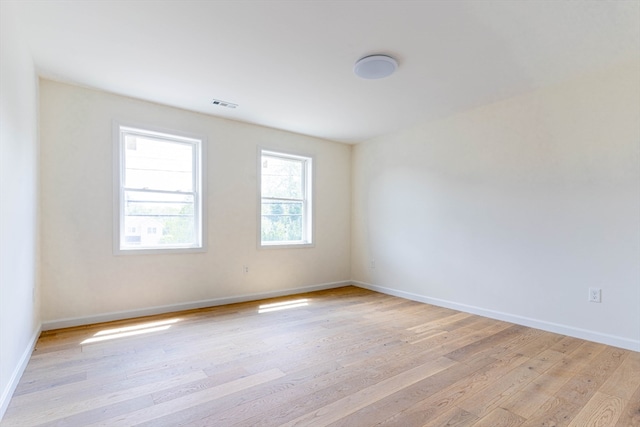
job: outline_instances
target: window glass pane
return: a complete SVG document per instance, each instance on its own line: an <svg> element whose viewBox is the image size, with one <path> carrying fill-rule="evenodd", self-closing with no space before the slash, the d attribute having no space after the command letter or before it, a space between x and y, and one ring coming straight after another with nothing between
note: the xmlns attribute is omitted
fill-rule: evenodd
<svg viewBox="0 0 640 427"><path fill-rule="evenodd" d="M143 247L169 245L192 245L196 243L195 230L194 199L193 195L170 194L149 192L125 191L124 210L124 228L125 232L123 246L133 247L138 246Z"/></svg>
<svg viewBox="0 0 640 427"><path fill-rule="evenodd" d="M125 151L125 179L124 186L129 188L148 189L189 192L193 191L193 157L195 148L192 144L172 142L135 135L126 135L124 147Z"/></svg>
<svg viewBox="0 0 640 427"><path fill-rule="evenodd" d="M302 241L303 237L303 206L302 202L262 201L261 219L262 241L269 242Z"/></svg>
<svg viewBox="0 0 640 427"><path fill-rule="evenodd" d="M303 184L302 180L303 164L302 160L292 159L287 159L262 155L262 197L284 198L291 199L303 199Z"/></svg>

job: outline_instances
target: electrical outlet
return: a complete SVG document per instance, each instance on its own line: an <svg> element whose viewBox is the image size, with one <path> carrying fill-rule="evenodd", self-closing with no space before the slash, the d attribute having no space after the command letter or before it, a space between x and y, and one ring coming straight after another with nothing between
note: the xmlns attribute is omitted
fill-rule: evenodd
<svg viewBox="0 0 640 427"><path fill-rule="evenodd" d="M376 267L375 260L372 259L370 262L370 267L371 269L375 269Z"/></svg>
<svg viewBox="0 0 640 427"><path fill-rule="evenodd" d="M242 271L244 274L248 274L249 270L249 266L245 265L243 265L242 270Z"/></svg>
<svg viewBox="0 0 640 427"><path fill-rule="evenodd" d="M599 288L589 288L589 302L600 303L601 303L601 289Z"/></svg>

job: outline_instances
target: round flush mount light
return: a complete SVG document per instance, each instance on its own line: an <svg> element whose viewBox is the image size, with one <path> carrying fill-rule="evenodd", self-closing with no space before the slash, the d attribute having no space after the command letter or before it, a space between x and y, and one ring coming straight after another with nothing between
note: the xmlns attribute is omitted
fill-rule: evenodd
<svg viewBox="0 0 640 427"><path fill-rule="evenodd" d="M396 60L389 56L385 55L371 55L362 58L355 63L354 70L355 74L364 79L378 79L390 76L398 67Z"/></svg>

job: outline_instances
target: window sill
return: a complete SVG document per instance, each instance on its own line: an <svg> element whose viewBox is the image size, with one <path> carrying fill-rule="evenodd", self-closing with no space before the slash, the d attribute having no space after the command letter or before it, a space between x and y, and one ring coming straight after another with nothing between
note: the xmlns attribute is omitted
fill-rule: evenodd
<svg viewBox="0 0 640 427"><path fill-rule="evenodd" d="M315 243L262 243L260 242L258 246L259 249L285 249L306 248L310 248L315 247Z"/></svg>
<svg viewBox="0 0 640 427"><path fill-rule="evenodd" d="M155 255L176 254L199 253L207 252L205 247L187 247L183 248L151 248L129 249L114 249L114 255L118 256L121 255Z"/></svg>

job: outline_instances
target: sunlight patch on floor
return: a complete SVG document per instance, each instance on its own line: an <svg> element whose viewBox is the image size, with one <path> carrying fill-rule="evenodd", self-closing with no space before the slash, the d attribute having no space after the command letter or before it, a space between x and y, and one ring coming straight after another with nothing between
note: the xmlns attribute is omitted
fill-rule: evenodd
<svg viewBox="0 0 640 427"><path fill-rule="evenodd" d="M102 330L98 332L91 338L85 340L80 343L81 345L114 339L138 335L166 330L170 328L174 324L180 321L182 319L176 318L159 321L143 323L125 327Z"/></svg>
<svg viewBox="0 0 640 427"><path fill-rule="evenodd" d="M299 307L308 306L308 301L307 297L302 299L299 299L282 302L267 304L260 305L258 312L259 314L270 312L282 310L295 308Z"/></svg>

